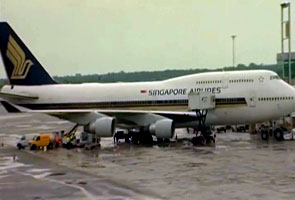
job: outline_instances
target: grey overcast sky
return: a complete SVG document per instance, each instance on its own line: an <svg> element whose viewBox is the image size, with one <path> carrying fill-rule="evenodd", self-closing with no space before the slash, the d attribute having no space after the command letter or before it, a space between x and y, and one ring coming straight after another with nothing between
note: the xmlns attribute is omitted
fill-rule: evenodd
<svg viewBox="0 0 295 200"><path fill-rule="evenodd" d="M65 75L79 73L86 74L125 71L133 71L199 68L214 68L232 65L232 44L231 35L237 35L236 44L236 63L248 64L252 62L268 64L276 62L276 55L280 50L280 6L281 0L46 0L0 0L0 20L7 20L51 75ZM0 72L0 77L6 77L2 66Z"/></svg>

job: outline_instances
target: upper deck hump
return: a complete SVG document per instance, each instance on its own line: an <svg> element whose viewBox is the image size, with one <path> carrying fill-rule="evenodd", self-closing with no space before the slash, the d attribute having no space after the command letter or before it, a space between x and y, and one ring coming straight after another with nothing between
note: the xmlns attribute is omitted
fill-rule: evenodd
<svg viewBox="0 0 295 200"><path fill-rule="evenodd" d="M223 79L224 77L228 77L228 78L232 77L241 78L245 77L249 77L253 76L254 77L264 75L262 76L271 75L276 75L278 74L274 72L269 70L241 70L237 71L232 71L212 72L207 72L194 74L177 77L165 80L162 82L168 82L166 83L172 82L176 82L185 80L189 80L216 79Z"/></svg>

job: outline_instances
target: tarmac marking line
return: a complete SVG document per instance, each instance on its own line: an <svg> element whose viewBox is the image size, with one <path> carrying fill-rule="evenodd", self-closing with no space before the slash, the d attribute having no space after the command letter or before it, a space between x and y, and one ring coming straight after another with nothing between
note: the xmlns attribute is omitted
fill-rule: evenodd
<svg viewBox="0 0 295 200"><path fill-rule="evenodd" d="M69 184L65 183L62 181L60 181L48 178L44 178L49 174L45 173L43 177L42 175L37 176L32 174L16 171L15 172L25 176L29 176L34 178L35 179L40 179L38 180L42 179L47 181L56 183L70 187L78 189L82 192L84 193L84 194L87 198L87 199L91 200L95 200L97 198L95 197L89 192L84 188L77 185Z"/></svg>

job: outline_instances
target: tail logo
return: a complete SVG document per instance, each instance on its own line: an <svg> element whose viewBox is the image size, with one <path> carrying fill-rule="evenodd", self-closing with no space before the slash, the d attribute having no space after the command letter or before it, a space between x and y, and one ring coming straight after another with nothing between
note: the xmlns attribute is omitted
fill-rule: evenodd
<svg viewBox="0 0 295 200"><path fill-rule="evenodd" d="M7 56L14 66L13 73L12 71L11 79L25 79L29 71L33 64L33 62L32 61L28 59L26 61L26 57L24 52L21 48L17 43L14 38L10 35L9 37L6 55L8 55Z"/></svg>

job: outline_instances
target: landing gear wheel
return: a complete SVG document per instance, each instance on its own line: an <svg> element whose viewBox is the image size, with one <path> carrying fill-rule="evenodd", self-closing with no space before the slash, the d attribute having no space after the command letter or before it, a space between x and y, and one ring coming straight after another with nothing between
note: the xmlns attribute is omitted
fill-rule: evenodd
<svg viewBox="0 0 295 200"><path fill-rule="evenodd" d="M127 134L125 137L125 143L130 143L129 136Z"/></svg>
<svg viewBox="0 0 295 200"><path fill-rule="evenodd" d="M267 130L262 130L261 133L261 139L266 141L267 140L269 139L269 134Z"/></svg>
<svg viewBox="0 0 295 200"><path fill-rule="evenodd" d="M274 137L277 141L281 141L284 140L284 133L282 129L279 128L275 130L274 133Z"/></svg>
<svg viewBox="0 0 295 200"><path fill-rule="evenodd" d="M138 134L132 134L131 140L132 144L137 144L135 145L139 144L139 139Z"/></svg>
<svg viewBox="0 0 295 200"><path fill-rule="evenodd" d="M141 145L142 144L148 145L153 143L153 139L151 134L147 133L142 133L144 134L140 135L139 141Z"/></svg>
<svg viewBox="0 0 295 200"><path fill-rule="evenodd" d="M215 143L215 137L213 136L207 136L205 137L206 143L207 144Z"/></svg>
<svg viewBox="0 0 295 200"><path fill-rule="evenodd" d="M164 139L162 138L157 138L157 143L163 143L164 141Z"/></svg>
<svg viewBox="0 0 295 200"><path fill-rule="evenodd" d="M168 138L164 138L164 143L170 143L170 139Z"/></svg>
<svg viewBox="0 0 295 200"><path fill-rule="evenodd" d="M168 138L157 138L157 143L170 143L170 139Z"/></svg>
<svg viewBox="0 0 295 200"><path fill-rule="evenodd" d="M202 136L196 136L198 137L193 137L191 143L192 141L193 145L205 145L206 143L206 141L204 137Z"/></svg>

